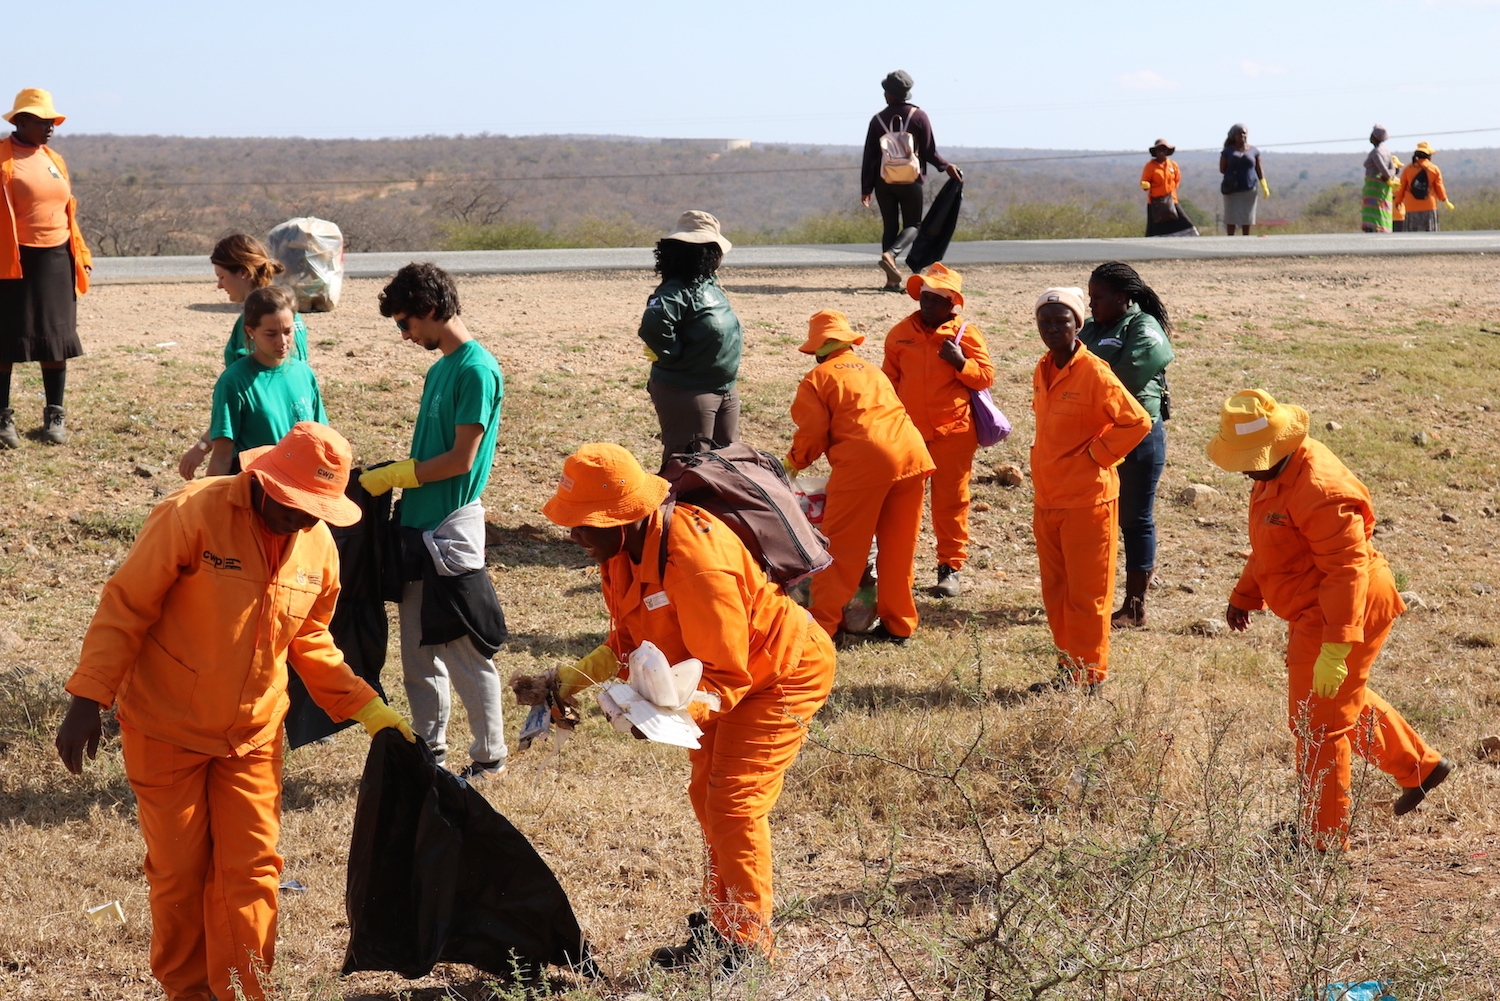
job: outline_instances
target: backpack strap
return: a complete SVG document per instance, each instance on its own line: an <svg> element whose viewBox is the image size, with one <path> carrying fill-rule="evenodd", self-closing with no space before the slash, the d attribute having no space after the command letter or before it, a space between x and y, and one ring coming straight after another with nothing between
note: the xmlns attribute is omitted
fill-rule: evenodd
<svg viewBox="0 0 1500 1001"><path fill-rule="evenodd" d="M659 509L661 513L661 532L659 552L659 576L664 584L665 571L668 560L668 541L676 499L675 495L669 493Z"/></svg>

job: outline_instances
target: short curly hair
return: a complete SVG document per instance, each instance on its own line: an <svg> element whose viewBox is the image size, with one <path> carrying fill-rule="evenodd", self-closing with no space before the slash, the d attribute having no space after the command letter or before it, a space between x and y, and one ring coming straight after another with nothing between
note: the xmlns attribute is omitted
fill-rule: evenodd
<svg viewBox="0 0 1500 1001"><path fill-rule="evenodd" d="M457 288L451 276L441 268L432 263L411 263L401 268L379 294L379 311L383 317L392 317L398 313L410 317L440 320L447 320L459 315L461 311Z"/></svg>
<svg viewBox="0 0 1500 1001"><path fill-rule="evenodd" d="M664 238L655 245L655 270L664 279L677 279L689 284L695 284L713 276L722 262L723 252L720 246L714 242L700 244Z"/></svg>

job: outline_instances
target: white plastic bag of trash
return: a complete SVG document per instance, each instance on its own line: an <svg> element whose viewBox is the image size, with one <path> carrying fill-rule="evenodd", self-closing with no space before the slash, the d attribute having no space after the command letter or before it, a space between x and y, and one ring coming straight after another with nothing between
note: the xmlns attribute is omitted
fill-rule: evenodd
<svg viewBox="0 0 1500 1001"><path fill-rule="evenodd" d="M703 671L702 662L693 657L673 665L656 645L646 641L628 657L629 684L615 683L605 685L598 695L598 705L617 731L625 733L637 728L648 740L695 749L701 746L697 738L703 733L686 710L691 701L701 702L717 710L720 700L716 694L698 691Z"/></svg>
<svg viewBox="0 0 1500 1001"><path fill-rule="evenodd" d="M330 221L309 216L291 219L273 228L268 235L267 244L270 254L284 266L285 270L277 282L286 286L296 294L300 313L331 311L338 305L344 273L344 238L338 226Z"/></svg>

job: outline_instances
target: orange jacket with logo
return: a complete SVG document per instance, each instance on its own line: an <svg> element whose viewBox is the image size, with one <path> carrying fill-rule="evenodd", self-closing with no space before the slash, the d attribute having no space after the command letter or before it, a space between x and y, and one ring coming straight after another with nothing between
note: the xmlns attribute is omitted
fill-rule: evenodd
<svg viewBox="0 0 1500 1001"><path fill-rule="evenodd" d="M935 468L920 433L913 424L887 376L878 367L845 348L828 356L803 378L791 408L791 416L797 427L790 452L792 460L803 469L826 452L841 489L885 484L913 476L926 475Z"/></svg>
<svg viewBox="0 0 1500 1001"><path fill-rule="evenodd" d="M1294 621L1309 613L1322 614L1324 643L1356 643L1364 640L1364 622L1372 572L1385 563L1371 542L1375 521L1371 496L1364 484L1322 443L1307 437L1275 479L1252 484L1249 514L1249 535L1252 551L1229 603L1250 612L1268 607L1283 620Z"/></svg>
<svg viewBox="0 0 1500 1001"><path fill-rule="evenodd" d="M14 173L14 149L11 136L0 140L0 193L3 197L3 212L0 216L0 280L22 278L22 271L16 225L16 214L12 199L11 183ZM89 290L89 278L86 268L91 267L92 256L85 243L77 222L77 200L70 197L67 207L68 224L75 271L75 292L81 295ZM48 146L42 146L43 150L51 159L66 180L68 173L62 157Z"/></svg>
<svg viewBox="0 0 1500 1001"><path fill-rule="evenodd" d="M925 441L968 431L972 428L969 391L991 388L995 372L983 336L977 326L956 316L933 332L922 323L919 311L896 324L886 336L882 369L893 385L899 398ZM964 329L960 346L966 358L964 369L958 370L939 357L940 343L957 335L961 325Z"/></svg>
<svg viewBox="0 0 1500 1001"><path fill-rule="evenodd" d="M665 575L660 574L661 511L651 514L639 566L623 551L601 567L603 596L614 625L606 642L622 662L645 640L654 643L672 664L695 657L704 663L701 690L719 695L722 713L730 712L743 698L771 687L799 663L811 620L809 614L769 582L739 538L713 515L686 503L678 503L673 513ZM693 702L688 709L700 723L715 716L704 703Z"/></svg>
<svg viewBox="0 0 1500 1001"><path fill-rule="evenodd" d="M106 584L66 690L106 706L118 702L120 718L146 735L205 755L242 755L273 740L290 705L286 693L289 659L316 702L336 720L345 719L377 695L349 669L327 630L339 592L337 551L327 526L320 523L287 539L279 567L269 566L261 519L251 508L250 473L193 481L163 500L149 515L128 557Z"/></svg>
<svg viewBox="0 0 1500 1001"><path fill-rule="evenodd" d="M1117 499L1120 481L1115 467L1151 430L1152 418L1103 361L1079 342L1075 353L1063 368L1057 369L1050 351L1042 356L1033 373L1033 408L1036 425L1035 440L1030 452L1031 474L1034 486L1034 506L1038 508L1086 508Z"/></svg>
<svg viewBox="0 0 1500 1001"><path fill-rule="evenodd" d="M1150 188L1147 194L1148 198L1155 199L1170 195L1175 196L1181 181L1181 172L1177 163L1170 158L1160 163L1153 158L1146 163L1141 175L1141 180L1150 183Z"/></svg>
<svg viewBox="0 0 1500 1001"><path fill-rule="evenodd" d="M1396 203L1403 206L1403 213L1435 210L1439 203L1448 200L1441 173L1437 166L1430 160L1415 160L1403 168L1395 196ZM1424 170L1428 173L1429 197L1425 199L1417 199L1410 194L1410 186L1418 174Z"/></svg>

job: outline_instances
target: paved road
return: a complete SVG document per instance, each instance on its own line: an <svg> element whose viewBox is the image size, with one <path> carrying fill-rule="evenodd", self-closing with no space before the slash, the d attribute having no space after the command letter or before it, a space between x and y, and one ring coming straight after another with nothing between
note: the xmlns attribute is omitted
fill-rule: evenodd
<svg viewBox="0 0 1500 1001"><path fill-rule="evenodd" d="M954 242L945 260L952 265L1061 263L1091 264L1107 260L1135 261L1251 257L1360 256L1419 254L1500 254L1500 230L1429 234L1306 234L1277 236ZM650 249L613 249L487 251L348 254L345 264L348 277L384 278L411 260L431 261L458 275L534 273L585 270L651 270L652 256ZM879 249L874 245L737 247L725 260L725 269L840 267L872 268ZM95 282L134 284L215 280L206 257L100 258L96 258L93 275Z"/></svg>

